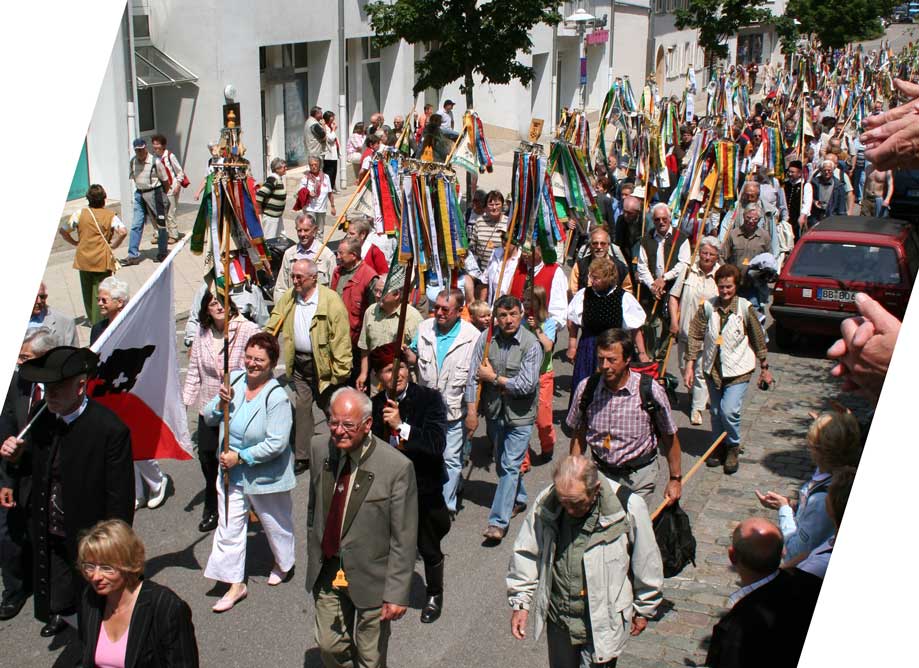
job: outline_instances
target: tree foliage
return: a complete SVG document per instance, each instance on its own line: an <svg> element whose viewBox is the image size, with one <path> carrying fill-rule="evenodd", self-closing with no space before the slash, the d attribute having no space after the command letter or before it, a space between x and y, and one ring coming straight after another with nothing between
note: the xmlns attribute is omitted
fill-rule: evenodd
<svg viewBox="0 0 919 668"><path fill-rule="evenodd" d="M767 6L771 4L770 0L690 0L687 8L676 10L676 27L681 30L686 29L697 29L699 33L698 42L712 61L728 57L727 39L737 33L739 29L753 24L770 22L774 18Z"/></svg>
<svg viewBox="0 0 919 668"><path fill-rule="evenodd" d="M415 94L427 88L439 89L458 79L462 79L461 92L465 93L467 105L472 105L473 74L479 75L485 83L506 84L515 79L527 86L534 77L533 69L516 60L518 51L529 54L533 46L529 33L538 23L557 24L562 18L558 12L559 0L492 0L485 2L474 0L396 0L392 2L375 1L365 6L380 46L387 46L402 39L411 44L431 42L433 47L416 66Z"/></svg>
<svg viewBox="0 0 919 668"><path fill-rule="evenodd" d="M848 43L876 38L883 34L883 28L879 19L889 15L899 0L834 0L830 3L826 0L789 0L786 7L786 14L781 26L776 26L783 41L783 50L787 51L803 35L814 35L822 47L831 48L842 48ZM795 24L792 18L798 20Z"/></svg>

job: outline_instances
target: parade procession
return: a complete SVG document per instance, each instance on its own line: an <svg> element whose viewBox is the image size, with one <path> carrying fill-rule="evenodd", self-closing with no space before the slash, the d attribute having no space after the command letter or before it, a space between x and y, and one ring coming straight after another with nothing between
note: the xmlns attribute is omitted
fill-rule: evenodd
<svg viewBox="0 0 919 668"><path fill-rule="evenodd" d="M424 2L400 0L366 9L381 38L362 38L357 111L321 107L316 78L334 69L313 46L284 56L283 97L245 96L229 85L195 104L218 132L190 141L158 124L132 132L126 190L95 176L68 199L33 306L0 418L0 664L24 666L468 666L794 668L802 653L919 265L919 130L919 35L906 25L836 47L809 40L741 60L740 48L665 76L646 58L641 77L614 70L587 95L589 41L580 42L580 76L546 117L528 116L493 92L498 76L469 68L459 89L432 85L437 40L415 56L418 81L396 87L400 99L381 104L379 51L408 38L392 26ZM137 77L179 76L185 67L139 37ZM154 90L159 123L171 88L147 83L133 91ZM264 114L280 100L286 124L278 134ZM504 3L511 21L531 2ZM262 62L262 82L282 76Z"/></svg>

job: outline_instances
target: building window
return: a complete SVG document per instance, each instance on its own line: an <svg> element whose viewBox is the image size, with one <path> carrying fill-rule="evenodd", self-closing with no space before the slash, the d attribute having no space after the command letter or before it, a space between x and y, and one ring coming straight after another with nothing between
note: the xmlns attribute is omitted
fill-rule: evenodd
<svg viewBox="0 0 919 668"><path fill-rule="evenodd" d="M134 14L132 17L133 31L133 35L135 39L150 38L149 16L145 14Z"/></svg>
<svg viewBox="0 0 919 668"><path fill-rule="evenodd" d="M152 132L156 129L154 110L154 88L144 88L137 91L137 114L139 130L141 133Z"/></svg>
<svg viewBox="0 0 919 668"><path fill-rule="evenodd" d="M736 64L747 65L753 63L762 63L763 41L763 33L751 34L738 36L737 43L737 51Z"/></svg>

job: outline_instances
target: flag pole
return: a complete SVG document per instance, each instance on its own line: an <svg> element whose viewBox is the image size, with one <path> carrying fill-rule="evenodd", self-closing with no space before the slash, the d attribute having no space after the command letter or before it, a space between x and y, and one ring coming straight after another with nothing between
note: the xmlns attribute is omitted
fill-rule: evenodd
<svg viewBox="0 0 919 668"><path fill-rule="evenodd" d="M727 436L727 432L723 431L720 435L702 456L696 462L689 471L683 478L682 484L685 485L689 480L712 454ZM665 498L663 502L659 505L652 515L651 519L652 523L668 505L668 500Z"/></svg>
<svg viewBox="0 0 919 668"><path fill-rule="evenodd" d="M222 260L223 266L224 290L223 309L224 307L223 356L224 387L228 394L230 390L229 350L230 290L229 270L230 262L230 224L226 209L221 201L220 207L222 216L223 240ZM223 412L224 437L222 450L225 455L229 452L229 435L230 407L228 403ZM229 471L224 468L223 475L224 503L224 518L225 526L228 526L229 485ZM228 179L232 182L232 172L228 170Z"/></svg>
<svg viewBox="0 0 919 668"><path fill-rule="evenodd" d="M393 364L393 373L390 386L387 390L387 398L396 402L398 396L397 389L401 357L401 351L403 344L406 322L407 310L412 288L412 279L414 264L414 253L408 257L405 267L405 275L396 335L394 341L398 347L397 351Z"/></svg>

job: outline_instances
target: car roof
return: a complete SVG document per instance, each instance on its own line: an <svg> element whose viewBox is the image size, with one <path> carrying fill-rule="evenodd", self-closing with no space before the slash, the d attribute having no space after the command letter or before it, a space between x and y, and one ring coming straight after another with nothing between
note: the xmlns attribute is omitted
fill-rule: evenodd
<svg viewBox="0 0 919 668"><path fill-rule="evenodd" d="M894 237L901 237L909 232L909 223L900 220L885 218L854 216L834 216L824 219L809 229L809 233L848 233Z"/></svg>

